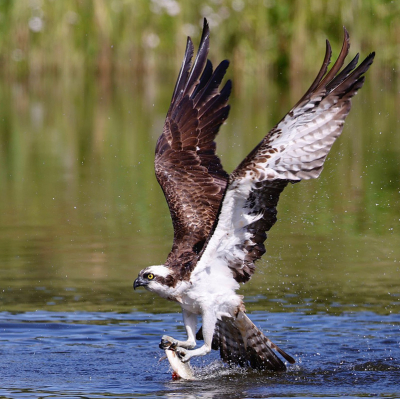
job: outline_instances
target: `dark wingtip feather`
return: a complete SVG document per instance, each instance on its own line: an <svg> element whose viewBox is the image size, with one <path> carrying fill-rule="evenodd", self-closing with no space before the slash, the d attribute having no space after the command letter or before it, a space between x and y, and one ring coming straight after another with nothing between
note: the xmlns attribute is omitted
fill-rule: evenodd
<svg viewBox="0 0 400 399"><path fill-rule="evenodd" d="M229 65L229 60L223 60L217 67L214 72L212 76L208 80L208 81L200 91L196 92L196 97L194 98L194 102L195 106L201 109L216 93ZM200 110L200 117L208 108Z"/></svg>
<svg viewBox="0 0 400 399"><path fill-rule="evenodd" d="M191 98L194 98L204 87L207 84L211 77L213 73L213 67L211 62L208 58L206 65L200 78L200 82L199 82L191 96Z"/></svg>
<svg viewBox="0 0 400 399"><path fill-rule="evenodd" d="M352 78L357 79L366 73L370 67L374 60L375 54L375 52L373 52L368 55L354 71L349 75L348 79Z"/></svg>
<svg viewBox="0 0 400 399"><path fill-rule="evenodd" d="M342 47L339 55L334 64L330 70L321 81L318 87L326 87L327 84L338 74L344 63L346 57L347 57L349 50L350 46L350 42L349 35L346 29L344 27L344 35Z"/></svg>
<svg viewBox="0 0 400 399"><path fill-rule="evenodd" d="M359 53L356 54L356 55L350 63L340 72L333 79L333 80L326 85L326 88L328 92L332 90L342 83L356 67L359 59Z"/></svg>
<svg viewBox="0 0 400 399"><path fill-rule="evenodd" d="M220 66L222 68L226 71L229 66L230 63L229 60L225 59L226 60L221 61Z"/></svg>
<svg viewBox="0 0 400 399"><path fill-rule="evenodd" d="M331 69L327 73L327 68L330 62L332 52L329 40L326 40L326 51L324 60L321 68L316 78L310 87L301 99L296 104L294 108L307 99L318 89L324 90L328 93L334 90L357 71L359 77L366 72L373 61L375 55L374 51L356 68L359 58L359 54L357 54L349 64L341 71L340 71L349 52L350 44L350 36L346 28L343 25L343 44L339 55Z"/></svg>
<svg viewBox="0 0 400 399"><path fill-rule="evenodd" d="M190 37L187 38L187 43L184 57L181 68L174 90L171 102L171 106L178 100L183 97L187 90L193 86L199 78L204 69L207 62L207 57L209 49L209 40L210 32L207 20L204 17L203 29L199 47L193 67L191 62L194 54L194 46Z"/></svg>
<svg viewBox="0 0 400 399"><path fill-rule="evenodd" d="M228 99L231 93L232 89L232 83L231 79L228 79L225 84L222 90L221 91L221 95L225 96L226 98L227 99Z"/></svg>
<svg viewBox="0 0 400 399"><path fill-rule="evenodd" d="M206 66L209 49L209 39L210 33L208 24L205 18L204 23L203 30L197 54L191 71L186 83L184 90L184 94L192 95L193 91L195 90L195 86L199 83L199 80L203 71Z"/></svg>
<svg viewBox="0 0 400 399"><path fill-rule="evenodd" d="M347 41L349 48L350 46L350 36L345 26L343 26L344 34L344 41Z"/></svg>
<svg viewBox="0 0 400 399"><path fill-rule="evenodd" d="M201 41L202 42L204 38L210 34L209 26L208 22L206 18L204 18L203 23L203 29Z"/></svg>
<svg viewBox="0 0 400 399"><path fill-rule="evenodd" d="M309 88L306 92L296 104L294 108L300 104L302 102L309 97L309 96L318 86L326 73L331 60L332 51L331 46L329 40L326 40L326 49L324 59L321 67L319 72L317 76Z"/></svg>
<svg viewBox="0 0 400 399"><path fill-rule="evenodd" d="M188 37L186 46L185 53L181 68L176 82L171 101L170 110L176 101L180 96L180 94L185 86L188 78L189 71L191 67L191 61L193 57L194 51L194 46L192 41L190 37Z"/></svg>
<svg viewBox="0 0 400 399"><path fill-rule="evenodd" d="M372 52L368 55L366 59L371 59L371 63L370 63L371 65L374 59L376 54L374 50L373 52Z"/></svg>

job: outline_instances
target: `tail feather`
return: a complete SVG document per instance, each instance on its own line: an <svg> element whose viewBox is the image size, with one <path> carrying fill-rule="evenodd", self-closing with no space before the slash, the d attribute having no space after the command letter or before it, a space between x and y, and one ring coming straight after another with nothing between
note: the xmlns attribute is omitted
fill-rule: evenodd
<svg viewBox="0 0 400 399"><path fill-rule="evenodd" d="M223 361L229 364L234 364L243 367L250 367L254 369L277 371L285 371L286 367L280 358L276 355L275 350L286 360L290 363L295 363L295 360L276 345L263 334L251 321L244 312L240 311L236 318L223 317L217 323L213 339L212 348L220 351L220 355ZM197 339L202 339L202 331L200 330L197 335Z"/></svg>
<svg viewBox="0 0 400 399"><path fill-rule="evenodd" d="M235 325L233 319L224 317L223 319L218 321L214 335L215 345L216 349L219 349L221 358L228 364L235 364L243 367L247 366L247 359L248 357L245 344L242 336Z"/></svg>

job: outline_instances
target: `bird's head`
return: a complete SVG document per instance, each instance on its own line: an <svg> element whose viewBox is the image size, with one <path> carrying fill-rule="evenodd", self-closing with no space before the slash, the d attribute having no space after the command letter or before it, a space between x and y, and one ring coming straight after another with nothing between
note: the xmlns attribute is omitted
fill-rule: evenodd
<svg viewBox="0 0 400 399"><path fill-rule="evenodd" d="M138 276L132 285L134 289L141 286L145 287L147 290L161 294L159 291L164 287L171 286L172 275L170 269L163 265L157 266L151 266L144 269L140 271Z"/></svg>

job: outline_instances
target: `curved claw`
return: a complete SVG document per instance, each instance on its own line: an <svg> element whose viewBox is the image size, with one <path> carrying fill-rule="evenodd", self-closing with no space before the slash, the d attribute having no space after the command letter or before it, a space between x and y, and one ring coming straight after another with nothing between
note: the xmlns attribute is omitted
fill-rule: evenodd
<svg viewBox="0 0 400 399"><path fill-rule="evenodd" d="M177 345L171 337L167 336L163 336L159 345L159 348L163 350L168 350L166 349L172 350L176 350L174 349L178 346Z"/></svg>
<svg viewBox="0 0 400 399"><path fill-rule="evenodd" d="M180 347L176 347L175 350L176 353L180 360L184 363L186 363L191 357L189 353L191 351L189 351L185 349Z"/></svg>
<svg viewBox="0 0 400 399"><path fill-rule="evenodd" d="M159 344L159 348L163 350L169 349L170 345L171 344L165 341L161 340L161 342Z"/></svg>

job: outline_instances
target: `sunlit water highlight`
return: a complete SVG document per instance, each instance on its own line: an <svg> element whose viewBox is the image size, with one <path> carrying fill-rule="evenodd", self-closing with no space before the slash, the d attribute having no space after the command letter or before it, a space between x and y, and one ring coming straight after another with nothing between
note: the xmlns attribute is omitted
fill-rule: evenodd
<svg viewBox="0 0 400 399"><path fill-rule="evenodd" d="M122 314L79 312L62 313L38 311L12 315L6 312L0 314L1 372L1 384L0 395L7 397L40 397L101 398L105 397L246 398L305 396L384 396L395 397L400 394L400 315L379 315L368 312L346 312L339 316L323 314L307 315L301 312L268 314L264 312L254 312L251 317L271 338L296 358L297 364L288 367L287 373L265 373L228 368L219 361L217 353L193 362L197 381L187 382L181 381L173 382L167 361L159 361L163 354L157 347L161 335L167 332L178 337L183 335L181 316L177 314L162 314L134 313Z"/></svg>

